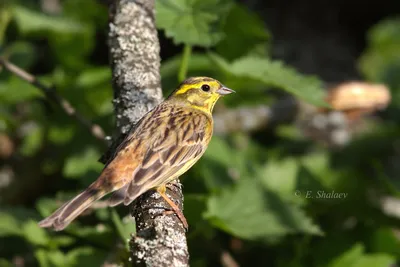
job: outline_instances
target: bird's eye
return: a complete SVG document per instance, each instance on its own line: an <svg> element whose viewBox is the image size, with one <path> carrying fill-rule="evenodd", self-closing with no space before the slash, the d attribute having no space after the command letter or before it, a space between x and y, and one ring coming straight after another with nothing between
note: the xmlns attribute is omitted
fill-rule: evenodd
<svg viewBox="0 0 400 267"><path fill-rule="evenodd" d="M203 84L201 87L202 90L206 92L208 92L210 90L210 86L207 84Z"/></svg>

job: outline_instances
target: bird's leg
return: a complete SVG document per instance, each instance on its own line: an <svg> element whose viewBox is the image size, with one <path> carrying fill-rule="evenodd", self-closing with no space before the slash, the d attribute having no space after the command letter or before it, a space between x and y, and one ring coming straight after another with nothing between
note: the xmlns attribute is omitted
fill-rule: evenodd
<svg viewBox="0 0 400 267"><path fill-rule="evenodd" d="M178 217L184 226L187 231L188 228L188 224L183 214L179 208L166 194L166 186L164 185L157 187L157 191L160 195L171 207L174 212Z"/></svg>

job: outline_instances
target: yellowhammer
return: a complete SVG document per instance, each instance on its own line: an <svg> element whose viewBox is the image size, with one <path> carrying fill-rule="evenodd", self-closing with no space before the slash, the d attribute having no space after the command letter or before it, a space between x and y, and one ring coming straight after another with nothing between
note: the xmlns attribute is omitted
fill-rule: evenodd
<svg viewBox="0 0 400 267"><path fill-rule="evenodd" d="M122 203L129 204L144 192L155 188L158 192L169 204L186 228L188 227L185 217L173 201L169 199L165 193L167 183L177 178L193 166L204 153L212 136L213 128L212 110L220 96L229 94L235 91L224 86L216 80L208 77L194 77L186 80L164 101L149 112L135 125L124 141L120 144L113 157L104 168L98 179L80 194L62 206L51 215L38 223L42 227L52 227L56 230L62 230L94 202L109 193L114 192L109 200L110 207Z"/></svg>

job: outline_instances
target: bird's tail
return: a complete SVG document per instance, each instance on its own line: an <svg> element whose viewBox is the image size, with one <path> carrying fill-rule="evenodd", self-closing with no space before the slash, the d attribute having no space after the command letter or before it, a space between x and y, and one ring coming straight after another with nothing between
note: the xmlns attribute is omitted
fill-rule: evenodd
<svg viewBox="0 0 400 267"><path fill-rule="evenodd" d="M92 185L84 191L71 200L66 203L54 212L53 214L39 222L39 227L53 227L57 231L63 230L67 226L77 217L84 211L95 201L101 198L106 194L104 190L97 189Z"/></svg>

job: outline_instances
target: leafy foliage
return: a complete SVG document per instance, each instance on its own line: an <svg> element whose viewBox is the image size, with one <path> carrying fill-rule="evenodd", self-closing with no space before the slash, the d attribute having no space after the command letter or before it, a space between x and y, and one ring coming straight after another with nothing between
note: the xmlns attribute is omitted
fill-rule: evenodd
<svg viewBox="0 0 400 267"><path fill-rule="evenodd" d="M377 266L389 266L394 263L395 259L387 255L381 254L364 254L364 248L361 244L356 244L356 245L335 259L328 265L329 267L352 266L367 266L365 267L372 266L370 267Z"/></svg>
<svg viewBox="0 0 400 267"><path fill-rule="evenodd" d="M60 17L52 17L44 15L21 6L15 6L13 12L13 17L17 24L22 34L30 34L41 31L46 31L56 33L78 33L84 29L78 22L73 20Z"/></svg>
<svg viewBox="0 0 400 267"><path fill-rule="evenodd" d="M230 4L229 1L217 0L180 0L178 1L169 0L165 1L156 1L157 22L157 26L165 30L167 36L173 38L176 44L183 43L193 45L205 46L207 47L215 44L223 38L223 33L221 27L221 19L229 8Z"/></svg>
<svg viewBox="0 0 400 267"><path fill-rule="evenodd" d="M273 132L260 131L254 134L233 133L223 137L214 136L204 157L184 176L185 194L185 214L191 226L188 235L192 266L217 266L214 254L229 250L242 266L260 266L266 255L274 255L277 259L268 259L268 266L386 267L400 260L399 219L387 213L377 201L385 197L398 197L400 186L398 172L398 112L400 83L398 79L400 42L399 20L391 19L380 22L369 31L367 48L361 57L359 67L368 80L389 84L395 100L382 122L372 122L375 126L369 134L360 137L343 150L333 151L310 142L300 135L295 125L288 125ZM63 232L54 232L38 228L37 221L50 213L96 178L103 165L96 161L105 148L71 118L66 116L37 89L5 71L0 70L0 143L9 138L12 144L12 155L7 157L0 144L0 266L13 266L16 258L23 258L26 266L100 266L111 257L117 263L127 263L127 241L135 226L125 206L115 209L101 208L89 210ZM232 0L158 0L156 21L159 29L176 44L196 48L190 53L179 53L163 58L161 70L164 93L168 94L178 83L177 74L214 76L238 93L224 100L215 108L222 113L226 107L276 103L276 97L269 93L272 89L292 95L314 105L324 106L322 83L317 77L306 76L269 56L272 37L262 19L246 7ZM0 55L34 74L45 84L52 85L86 117L99 124L111 135L113 128L111 73L106 54L107 7L96 0L62 0L62 13L48 14L34 1L8 1L0 4ZM170 48L169 42L162 42L162 50ZM345 193L347 197L335 198L335 193Z"/></svg>
<svg viewBox="0 0 400 267"><path fill-rule="evenodd" d="M323 93L320 81L316 78L302 76L292 69L286 67L280 62L270 60L266 58L262 58L253 56L249 56L238 59L231 64L227 62L221 57L214 54L210 54L213 61L220 69L230 77L235 77L235 79L252 79L269 86L272 86L281 88L296 96L316 105L328 105L323 102Z"/></svg>
<svg viewBox="0 0 400 267"><path fill-rule="evenodd" d="M400 103L400 79L397 74L400 70L400 56L398 52L400 48L400 19L388 19L381 22L374 26L369 32L368 36L369 42L369 46L360 60L360 68L367 78L373 81L386 83L390 85L394 98L394 103L398 106Z"/></svg>
<svg viewBox="0 0 400 267"><path fill-rule="evenodd" d="M233 188L224 190L220 195L209 197L207 217L216 226L234 235L245 239L256 240L264 239L265 240L282 236L289 233L299 232L309 234L321 234L320 229L312 223L302 211L295 206L286 204L276 193L266 190L255 181L242 178Z"/></svg>

